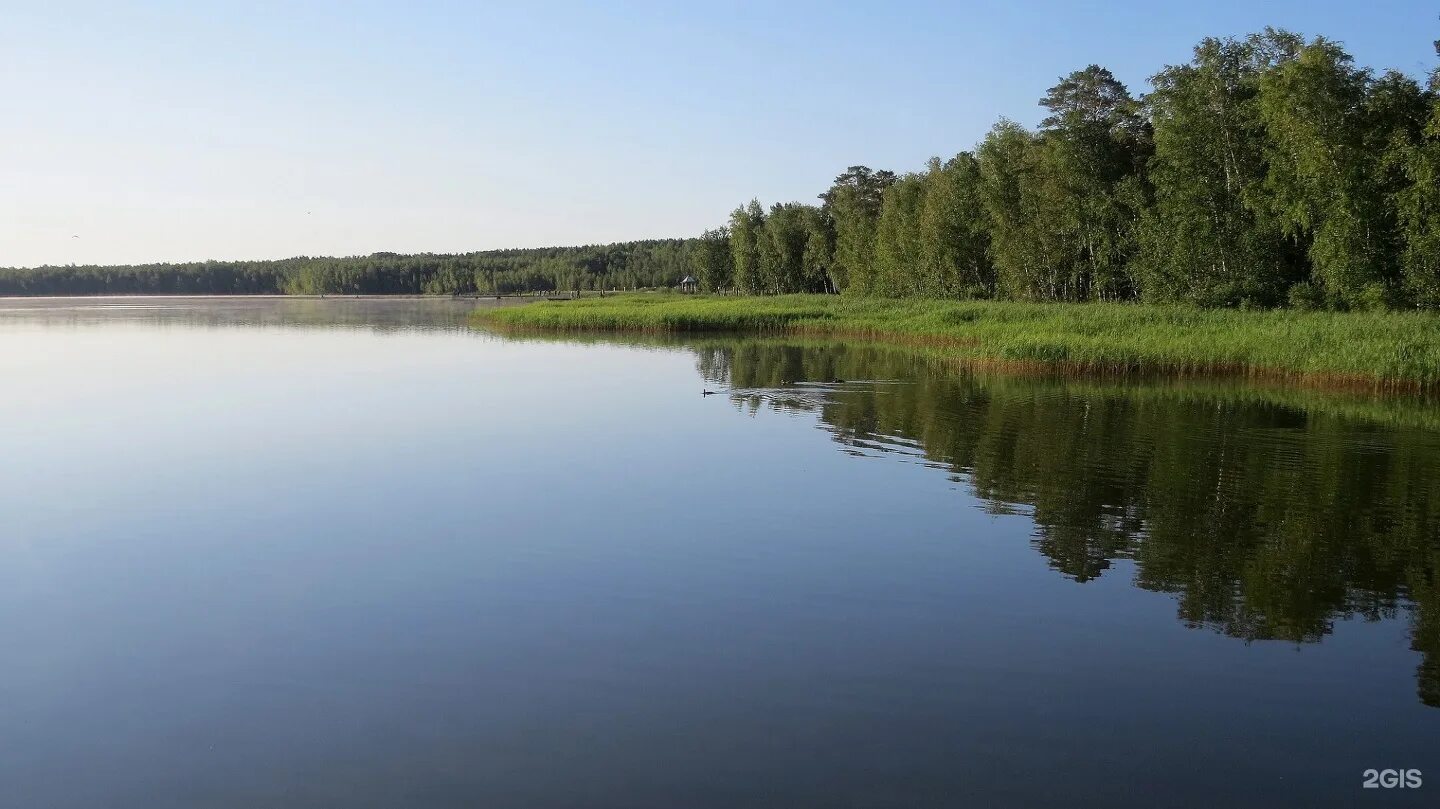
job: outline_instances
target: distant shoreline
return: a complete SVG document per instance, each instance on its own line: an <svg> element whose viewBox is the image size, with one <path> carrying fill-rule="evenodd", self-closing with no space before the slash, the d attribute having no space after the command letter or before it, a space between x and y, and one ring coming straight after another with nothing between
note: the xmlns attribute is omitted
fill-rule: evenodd
<svg viewBox="0 0 1440 809"><path fill-rule="evenodd" d="M431 300L436 301L457 300L514 300L518 301L567 300L575 299L572 293L549 295L480 295L468 294L462 295L405 293L387 294L293 294L259 293L250 294L170 293L147 294L143 293L93 294L61 295L0 295L0 301L85 300L128 299L152 300L163 299L245 300L260 299L331 300ZM582 297L592 297L593 292Z"/></svg>

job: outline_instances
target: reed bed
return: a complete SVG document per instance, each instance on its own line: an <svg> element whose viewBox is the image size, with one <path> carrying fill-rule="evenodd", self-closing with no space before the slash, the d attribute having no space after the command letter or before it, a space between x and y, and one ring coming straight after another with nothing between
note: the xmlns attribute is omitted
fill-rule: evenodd
<svg viewBox="0 0 1440 809"><path fill-rule="evenodd" d="M931 346L954 358L998 368L1047 368L1066 372L1124 376L1145 374L1258 376L1326 386L1400 390L1432 390L1440 386L1440 317L1428 313L1205 310L1187 307L1132 304L1056 304L908 299L864 299L809 295L766 297L702 296L646 293L481 311L476 316L481 324L499 328L559 332L619 332L682 334L727 332L871 338Z"/></svg>

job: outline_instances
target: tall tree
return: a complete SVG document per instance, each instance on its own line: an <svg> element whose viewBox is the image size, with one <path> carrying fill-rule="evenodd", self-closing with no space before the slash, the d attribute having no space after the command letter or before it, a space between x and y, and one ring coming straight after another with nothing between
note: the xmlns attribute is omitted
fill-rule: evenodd
<svg viewBox="0 0 1440 809"><path fill-rule="evenodd" d="M737 208L732 212L730 220L730 244L734 268L734 281L736 289L751 294L758 294L765 291L761 268L760 242L764 232L765 216L758 200L752 199L749 205Z"/></svg>
<svg viewBox="0 0 1440 809"><path fill-rule="evenodd" d="M731 250L729 229L725 227L704 231L695 245L691 254L691 270L703 288L710 291L725 291L732 287L734 280L734 261Z"/></svg>
<svg viewBox="0 0 1440 809"><path fill-rule="evenodd" d="M1397 206L1403 245L1401 264L1404 288L1410 300L1423 307L1440 308L1440 66L1430 76L1429 120L1421 136L1404 157L1408 185L1397 194ZM1436 55L1440 58L1440 39L1435 44Z"/></svg>
<svg viewBox="0 0 1440 809"><path fill-rule="evenodd" d="M1287 236L1306 247L1314 280L1330 305L1342 307L1383 305L1396 278L1388 278L1382 249L1383 207L1373 176L1377 157L1366 148L1364 104L1371 80L1369 71L1356 68L1351 57L1337 43L1318 37L1290 57L1260 75L1258 103L1267 138L1266 202Z"/></svg>
<svg viewBox="0 0 1440 809"><path fill-rule="evenodd" d="M925 197L925 179L919 175L909 174L899 179L885 190L881 213L876 228L874 255L874 274L870 281L870 294L894 297L919 295L923 290L924 284L922 278L924 270L921 259L921 215Z"/></svg>
<svg viewBox="0 0 1440 809"><path fill-rule="evenodd" d="M832 187L821 195L826 213L833 223L834 235L834 249L831 276L838 291L851 290L863 294L869 290L873 275L875 229L880 215L884 191L897 179L892 172L884 170L874 171L865 166L852 166L836 178Z"/></svg>
<svg viewBox="0 0 1440 809"><path fill-rule="evenodd" d="M1431 100L1416 81L1396 71L1389 71L1369 85L1362 107L1361 147L1358 153L1365 164L1362 168L1367 197L1372 207L1367 222L1377 270L1384 280L1387 303L1413 305L1420 302L1406 268L1405 208L1408 196L1414 187L1411 178L1411 161L1423 148Z"/></svg>
<svg viewBox="0 0 1440 809"><path fill-rule="evenodd" d="M978 162L970 152L962 152L943 164L938 158L931 158L925 176L925 195L919 222L920 263L922 275L920 287L925 294L940 297L986 297L994 295L994 272L987 252L989 248L989 225L980 191L980 172Z"/></svg>
<svg viewBox="0 0 1440 809"><path fill-rule="evenodd" d="M1134 286L1128 275L1128 263L1135 250L1137 222L1146 200L1142 171L1152 149L1149 125L1140 117L1138 104L1109 70L1094 64L1065 76L1039 102L1049 113L1041 125L1053 194L1060 195L1069 214L1064 221L1071 239L1067 286L1072 299L1118 299L1130 296Z"/></svg>
<svg viewBox="0 0 1440 809"><path fill-rule="evenodd" d="M1075 243L1073 221L1074 214L1056 188L1046 141L1013 121L1003 119L993 127L977 150L981 193L990 226L990 251L995 267L997 288L1007 297L1025 300L1061 300L1071 297L1070 276Z"/></svg>
<svg viewBox="0 0 1440 809"><path fill-rule="evenodd" d="M824 255L816 252L823 246L811 242L817 232L823 232L823 219L819 207L798 203L785 203L772 206L765 220L759 251L762 278L767 290L777 294L825 291L823 277L819 274L826 259Z"/></svg>
<svg viewBox="0 0 1440 809"><path fill-rule="evenodd" d="M1167 67L1150 79L1155 91L1146 98L1153 127L1154 149L1148 172L1155 199L1142 218L1141 249L1135 269L1142 298L1153 301L1186 301L1202 305L1269 304L1281 302L1291 281L1278 229L1254 209L1266 177L1265 137L1256 100L1263 60L1261 42L1207 39L1196 47L1190 64Z"/></svg>
<svg viewBox="0 0 1440 809"><path fill-rule="evenodd" d="M813 291L832 293L838 292L833 276L835 241L833 221L823 208L812 209L813 214L808 217L809 228L804 256L804 269L807 287Z"/></svg>

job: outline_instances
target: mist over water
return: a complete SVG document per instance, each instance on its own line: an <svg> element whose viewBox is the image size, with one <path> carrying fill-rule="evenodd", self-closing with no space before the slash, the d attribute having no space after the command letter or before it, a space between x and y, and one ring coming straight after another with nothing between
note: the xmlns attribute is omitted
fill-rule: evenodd
<svg viewBox="0 0 1440 809"><path fill-rule="evenodd" d="M110 299L0 302L0 644L0 804L22 806L862 806L1045 805L1348 806L1356 802L1365 768L1419 768L1440 778L1440 422L1427 407L1211 382L1130 384L974 375L901 350L840 343L732 339L639 344L502 338L466 327L471 301ZM1371 795L1389 805L1423 805L1424 789Z"/></svg>

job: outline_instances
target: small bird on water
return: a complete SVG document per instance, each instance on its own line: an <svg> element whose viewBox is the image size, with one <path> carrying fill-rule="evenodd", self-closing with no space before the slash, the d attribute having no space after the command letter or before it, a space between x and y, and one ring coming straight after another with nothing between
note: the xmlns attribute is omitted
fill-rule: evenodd
<svg viewBox="0 0 1440 809"><path fill-rule="evenodd" d="M702 396L716 395L718 392L706 389L702 389Z"/></svg>

